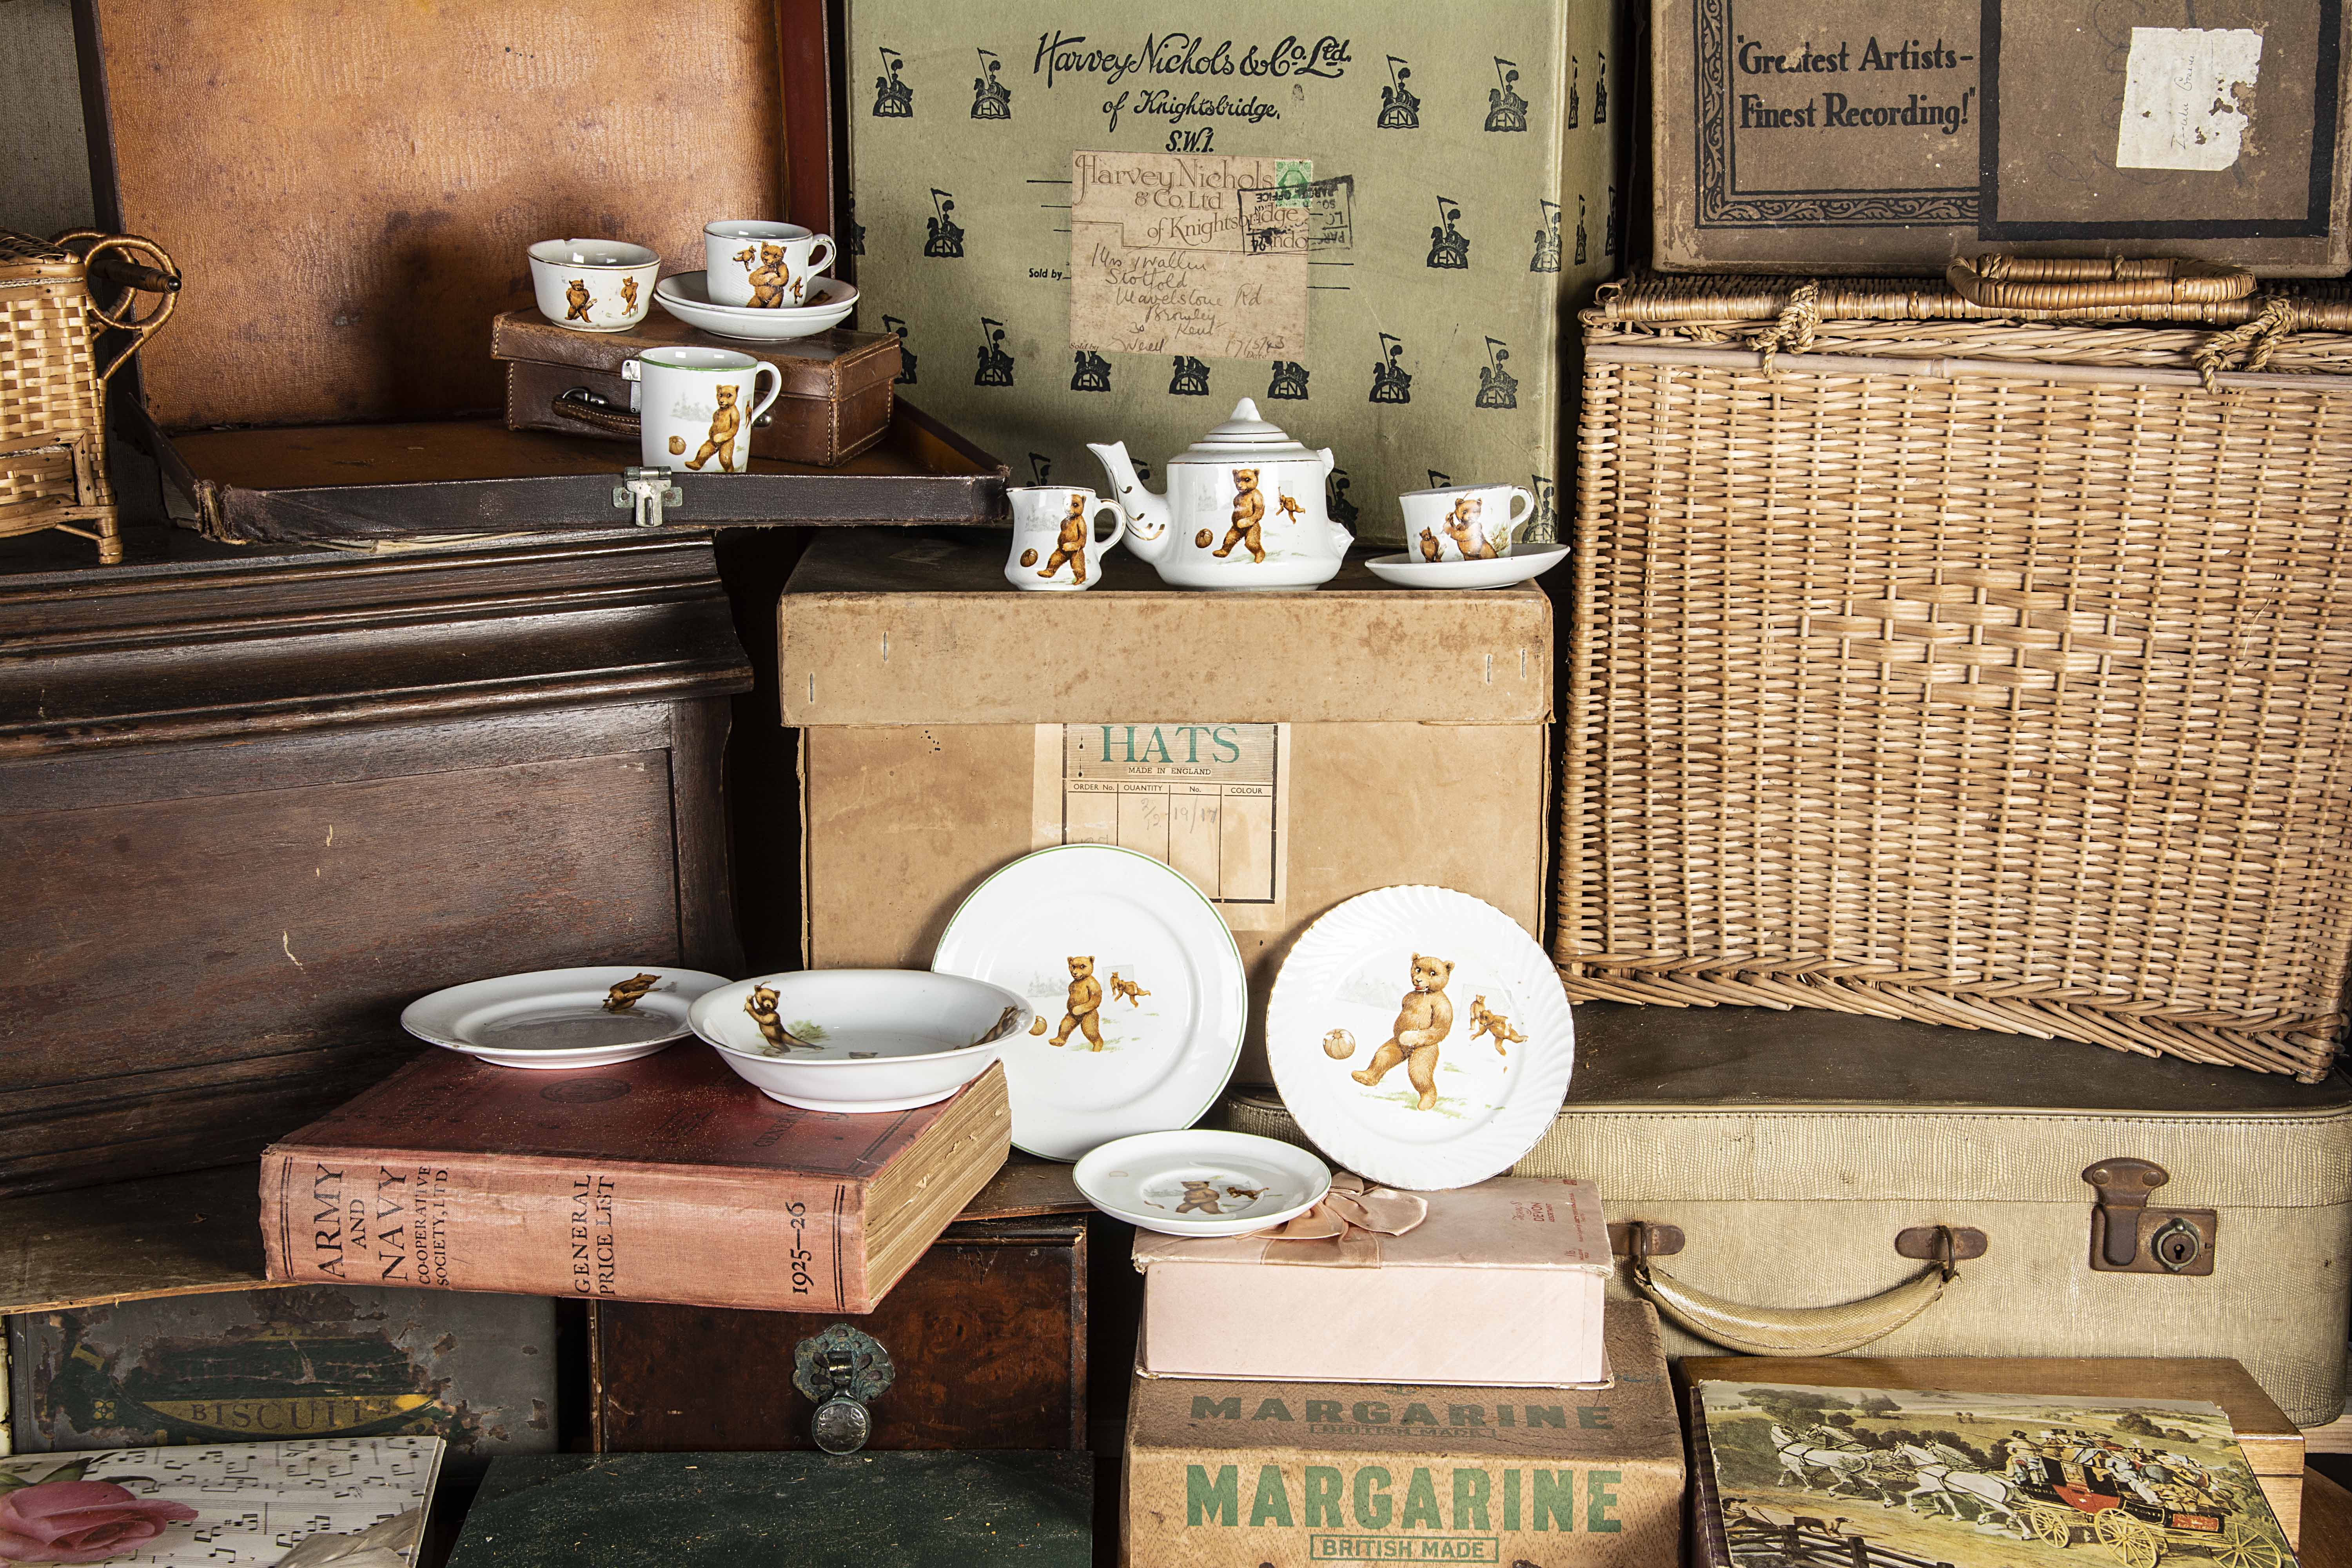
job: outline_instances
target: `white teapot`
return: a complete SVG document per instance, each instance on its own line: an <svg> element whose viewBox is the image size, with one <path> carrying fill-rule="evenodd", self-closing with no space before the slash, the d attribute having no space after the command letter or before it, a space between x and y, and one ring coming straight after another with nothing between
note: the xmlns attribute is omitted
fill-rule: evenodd
<svg viewBox="0 0 2352 1568"><path fill-rule="evenodd" d="M1324 479L1336 463L1330 449L1308 450L1260 416L1253 401L1244 398L1228 419L1169 463L1165 498L1146 492L1123 442L1087 447L1102 464L1127 521L1127 549L1155 566L1165 582L1177 586L1241 590L1313 587L1338 573L1354 537L1327 515Z"/></svg>

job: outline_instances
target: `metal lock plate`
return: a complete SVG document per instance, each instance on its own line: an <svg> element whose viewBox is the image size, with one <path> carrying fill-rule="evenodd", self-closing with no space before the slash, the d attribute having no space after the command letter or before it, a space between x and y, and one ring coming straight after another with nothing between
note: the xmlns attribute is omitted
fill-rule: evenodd
<svg viewBox="0 0 2352 1568"><path fill-rule="evenodd" d="M2150 1207L2148 1196L2169 1182L2169 1172L2151 1162L2126 1156L2100 1161L2081 1173L2098 1195L2091 1215L2090 1267L2094 1271L2202 1276L2213 1273L2218 1228L2217 1210Z"/></svg>
<svg viewBox="0 0 2352 1568"><path fill-rule="evenodd" d="M836 1323L798 1342L794 1351L794 1387L818 1405L812 1421L812 1435L819 1449L836 1454L856 1451L871 1437L872 1417L866 1406L888 1389L895 1378L895 1369L886 1349L876 1340L847 1324Z"/></svg>

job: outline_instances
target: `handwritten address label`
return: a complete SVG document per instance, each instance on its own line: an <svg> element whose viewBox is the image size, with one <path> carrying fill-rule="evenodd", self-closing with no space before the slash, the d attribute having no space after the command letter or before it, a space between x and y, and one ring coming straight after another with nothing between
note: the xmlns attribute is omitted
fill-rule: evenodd
<svg viewBox="0 0 2352 1568"><path fill-rule="evenodd" d="M1307 252L1318 213L1311 168L1306 160L1079 150L1073 153L1071 342L1075 349L1184 356L1265 359L1302 355L1306 350Z"/></svg>

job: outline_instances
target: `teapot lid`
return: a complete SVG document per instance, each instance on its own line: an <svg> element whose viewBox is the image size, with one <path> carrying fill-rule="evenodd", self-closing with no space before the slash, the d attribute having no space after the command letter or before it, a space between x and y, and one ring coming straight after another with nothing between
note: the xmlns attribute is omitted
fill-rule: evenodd
<svg viewBox="0 0 2352 1568"><path fill-rule="evenodd" d="M1318 455L1287 435L1279 426L1261 417L1254 400L1244 397L1236 404L1231 416L1185 451L1170 461L1228 465L1242 460L1270 461L1318 458Z"/></svg>

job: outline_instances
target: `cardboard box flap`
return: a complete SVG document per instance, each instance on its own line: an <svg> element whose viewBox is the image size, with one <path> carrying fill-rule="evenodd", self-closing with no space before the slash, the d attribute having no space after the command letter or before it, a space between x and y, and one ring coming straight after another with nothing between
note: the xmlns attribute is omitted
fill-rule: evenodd
<svg viewBox="0 0 2352 1568"><path fill-rule="evenodd" d="M152 237L175 258L186 279L176 319L140 355L149 409L163 427L434 418L499 406L504 371L482 352L485 322L530 300L529 245L571 236L628 239L660 251L666 271L700 269L705 221L782 216L782 99L776 0L712 0L688 7L594 0L558 7L511 0L364 9L201 0L95 0L88 8L104 90L89 102L102 201L119 197L105 225Z"/></svg>
<svg viewBox="0 0 2352 1568"><path fill-rule="evenodd" d="M793 573L778 608L782 716L787 726L1091 723L1213 713L1221 722L1510 724L1548 721L1553 658L1551 603L1535 584L1470 594L1401 589L1372 577L1357 556L1322 589L1297 593L1214 593L1168 588L1148 564L1116 548L1103 558L1099 586L1081 594L1022 593L1004 579L1006 536L855 530L818 538ZM1221 650L1211 668L1175 648Z"/></svg>
<svg viewBox="0 0 2352 1568"><path fill-rule="evenodd" d="M493 321L491 353L497 360L533 362L617 374L623 363L654 347L692 346L728 349L749 353L775 366L782 378L779 396L835 400L873 386L890 384L900 370L899 341L894 333L862 332L837 329L774 344L748 344L702 332L656 309L635 328L615 332L583 332L557 326L535 308L503 312Z"/></svg>
<svg viewBox="0 0 2352 1568"><path fill-rule="evenodd" d="M1381 1268L1565 1269L1609 1276L1614 1269L1598 1190L1591 1182L1554 1178L1502 1177L1465 1188L1427 1193L1428 1212L1423 1223L1400 1236L1370 1236ZM1197 1265L1282 1263L1303 1266L1361 1267L1361 1255L1344 1257L1337 1244L1282 1244L1270 1255L1265 1237L1184 1237L1137 1231L1132 1258L1138 1270Z"/></svg>

